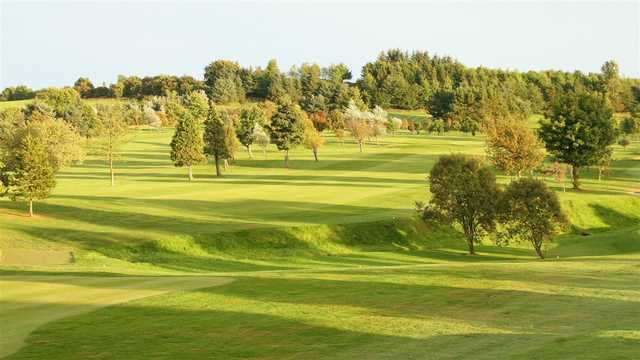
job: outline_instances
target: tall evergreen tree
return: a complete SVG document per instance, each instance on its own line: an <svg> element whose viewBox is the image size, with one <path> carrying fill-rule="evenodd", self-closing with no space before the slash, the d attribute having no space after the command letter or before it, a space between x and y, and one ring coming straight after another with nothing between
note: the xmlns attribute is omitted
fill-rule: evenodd
<svg viewBox="0 0 640 360"><path fill-rule="evenodd" d="M195 118L188 112L188 111L184 111L180 113L176 129L171 142L171 158L175 166L179 167L188 166L188 176L189 182L193 180L192 166L201 163L205 160L203 150L204 145L202 133L200 126Z"/></svg>
<svg viewBox="0 0 640 360"><path fill-rule="evenodd" d="M211 104L205 124L204 137L204 152L209 156L213 157L217 176L221 176L220 164L220 160L230 157L230 153L225 134L225 123L222 114Z"/></svg>

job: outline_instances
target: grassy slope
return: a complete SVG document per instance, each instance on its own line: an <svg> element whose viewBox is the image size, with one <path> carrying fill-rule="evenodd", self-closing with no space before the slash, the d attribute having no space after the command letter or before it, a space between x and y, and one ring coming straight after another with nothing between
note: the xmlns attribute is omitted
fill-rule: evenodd
<svg viewBox="0 0 640 360"><path fill-rule="evenodd" d="M293 153L292 169L280 169L281 157L272 148L268 159L248 160L244 152L223 179L213 178L211 165L196 168L197 182L187 184L184 169L174 169L167 160L169 132L139 132L119 166L118 186L110 189L103 162L91 157L84 165L64 170L53 198L37 206L38 219L23 218L23 204L0 201L0 247L71 248L79 254L77 264L39 269L50 271L113 271L125 273L217 273L236 277L235 283L219 287L147 298L49 323L30 336L25 347L9 359L88 357L103 358L201 358L206 357L267 358L542 358L633 358L640 341L638 263L640 256L640 198L627 193L640 187L639 142L623 151L617 147L612 178L599 184L588 171L585 192L560 192L561 199L575 226L592 235L561 235L546 262L536 261L529 249L481 247L479 257L462 256L463 244L456 233L406 219L414 200L426 198L424 175L438 154L453 152L482 154L482 139L456 135L437 137L400 136L386 139L384 146L369 145L365 154L358 154L354 144L330 144L321 153L321 163L312 162L310 152L300 148ZM87 302L65 303L66 293L41 292L50 296L40 304L47 312L69 314ZM10 311L0 306L1 323L16 325L22 317L48 322L34 311ZM3 288L11 290L17 282L38 283L26 269L12 268L3 272L15 281ZM13 297L12 306L30 306L36 294ZM51 276L48 281L58 287L68 281L63 276ZM82 299L91 285L74 290Z"/></svg>

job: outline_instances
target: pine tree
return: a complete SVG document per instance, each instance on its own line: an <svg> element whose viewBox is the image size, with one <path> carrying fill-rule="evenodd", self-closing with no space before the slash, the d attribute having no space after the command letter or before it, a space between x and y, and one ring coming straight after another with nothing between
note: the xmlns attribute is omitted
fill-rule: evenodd
<svg viewBox="0 0 640 360"><path fill-rule="evenodd" d="M189 181L193 180L192 169L193 165L201 163L205 160L203 151L204 143L201 129L195 118L188 111L182 111L179 115L177 126L171 144L171 158L175 166L179 167L188 166L188 175Z"/></svg>
<svg viewBox="0 0 640 360"><path fill-rule="evenodd" d="M230 155L226 137L224 120L222 115L214 106L210 106L207 119L205 123L204 138L204 152L208 155L213 157L215 163L216 173L217 176L221 176L220 166L219 161L228 158Z"/></svg>
<svg viewBox="0 0 640 360"><path fill-rule="evenodd" d="M278 108L276 112L271 119L268 129L272 139L278 149L285 152L284 166L288 168L289 150L296 145L302 143L304 131L303 116L302 110L289 101L285 100L279 103Z"/></svg>
<svg viewBox="0 0 640 360"><path fill-rule="evenodd" d="M56 184L55 177L55 172L47 154L46 149L42 142L30 134L27 134L22 140L20 147L16 154L14 168L9 181L9 189L12 200L23 199L27 201L29 205L29 216L33 216L33 201L47 198Z"/></svg>

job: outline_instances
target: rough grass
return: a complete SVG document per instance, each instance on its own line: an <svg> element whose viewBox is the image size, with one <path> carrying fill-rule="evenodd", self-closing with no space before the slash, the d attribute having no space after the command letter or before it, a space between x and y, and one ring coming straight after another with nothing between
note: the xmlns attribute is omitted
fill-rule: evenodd
<svg viewBox="0 0 640 360"><path fill-rule="evenodd" d="M223 178L216 178L211 164L195 168L196 181L188 183L185 169L174 168L168 159L170 131L139 131L117 164L117 186L111 189L104 160L91 155L84 164L63 170L52 198L36 205L36 219L24 217L24 204L0 199L0 248L73 250L75 263L56 266L4 266L0 317L3 336L20 332L22 337L40 325L10 359L134 358L385 359L409 358L612 359L635 358L640 344L640 281L640 197L631 194L640 188L640 142L624 150L616 146L612 174L600 183L594 170L585 170L584 191L574 192L550 180L574 226L548 249L548 260L538 261L527 246L500 248L486 244L478 248L478 256L465 256L464 243L456 229L423 223L413 218L413 201L427 199L425 175L439 154L455 152L483 155L482 138L452 133L444 136L402 135L385 138L381 145L369 144L362 155L350 140L342 147L331 138L315 163L309 150L294 150L290 169L282 169L282 156L270 147L267 159L254 148L256 159L250 160L244 151ZM236 281L226 285L159 295L142 291L138 300L96 310L92 308L132 299L118 294L154 286L152 279L170 279L184 274L233 277Z"/></svg>

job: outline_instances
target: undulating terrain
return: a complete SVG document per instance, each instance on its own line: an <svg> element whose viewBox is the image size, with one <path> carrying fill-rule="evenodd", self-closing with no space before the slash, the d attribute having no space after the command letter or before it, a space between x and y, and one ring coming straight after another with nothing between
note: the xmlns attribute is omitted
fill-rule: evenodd
<svg viewBox="0 0 640 360"><path fill-rule="evenodd" d="M292 152L289 170L282 167L283 157L272 145L266 153L254 146L254 160L241 148L231 167L218 179L211 164L195 167L195 181L188 182L186 169L173 167L168 154L172 129L152 130L136 130L116 166L116 186L110 187L105 160L90 154L82 164L63 169L57 177L58 185L50 199L35 204L35 218L25 217L26 204L0 199L0 287L0 355L10 359L119 358L123 359L226 358L294 359L448 359L565 359L634 359L640 352L640 141L624 149L616 144L612 172L598 182L596 168L584 171L584 191L576 192L547 177L547 184L556 190L573 226L547 249L547 260L538 260L530 247L496 247L488 239L475 256L466 255L464 242L458 229L423 222L415 217L414 201L428 199L427 173L439 155L454 153L484 155L484 138L452 132L442 136L402 132L368 144L362 154L351 138L341 144L329 133L316 163L310 151L301 147ZM499 175L499 181L506 184L508 177ZM397 116L421 116L405 112Z"/></svg>

